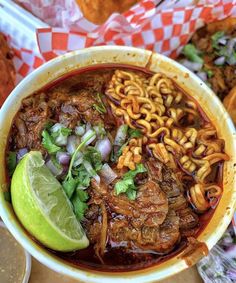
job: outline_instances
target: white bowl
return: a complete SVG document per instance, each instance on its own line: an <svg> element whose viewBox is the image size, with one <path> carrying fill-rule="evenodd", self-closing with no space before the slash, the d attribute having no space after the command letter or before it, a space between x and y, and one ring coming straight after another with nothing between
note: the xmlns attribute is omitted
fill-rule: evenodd
<svg viewBox="0 0 236 283"><path fill-rule="evenodd" d="M0 130L1 134L0 147L0 162L1 166L0 175L0 181L2 188L0 195L0 215L8 228L14 236L26 250L42 263L56 271L88 283L104 283L117 282L142 283L160 280L177 273L196 263L209 250L213 247L220 238L230 222L233 214L236 202L236 181L235 177L236 151L236 135L234 126L230 118L219 100L214 94L203 82L187 69L176 62L162 55L139 49L129 47L103 46L99 46L68 53L52 60L42 66L25 78L13 91L4 104L0 112ZM12 121L21 104L21 100L64 74L82 67L99 64L108 64L106 63L121 64L127 64L135 66L143 67L155 72L162 72L177 82L179 86L191 96L196 99L204 111L216 127L220 137L224 138L225 142L225 149L231 160L224 163L223 182L224 192L211 220L197 238L201 244L187 254L185 250L168 260L164 262L146 269L136 271L115 273L94 271L75 267L57 257L33 241L20 224L13 211L11 204L4 199L3 191L7 189L4 163L6 142Z"/></svg>

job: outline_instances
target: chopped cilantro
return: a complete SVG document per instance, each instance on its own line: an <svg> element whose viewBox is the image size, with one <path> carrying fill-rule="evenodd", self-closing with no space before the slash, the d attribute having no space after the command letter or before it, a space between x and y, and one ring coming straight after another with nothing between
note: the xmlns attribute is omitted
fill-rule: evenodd
<svg viewBox="0 0 236 283"><path fill-rule="evenodd" d="M49 154L51 154L55 153L61 149L60 147L56 145L54 140L52 136L50 135L46 129L44 129L42 133L42 138L43 136L42 143L43 147L47 150Z"/></svg>
<svg viewBox="0 0 236 283"><path fill-rule="evenodd" d="M53 122L51 121L47 121L45 125L44 124L44 129L49 130L51 130L49 129L53 126Z"/></svg>
<svg viewBox="0 0 236 283"><path fill-rule="evenodd" d="M85 152L83 158L84 161L88 161L92 166L93 168L96 172L100 170L101 170L102 166L102 157L100 152L93 147L89 146L90 147L87 147Z"/></svg>
<svg viewBox="0 0 236 283"><path fill-rule="evenodd" d="M73 154L71 159L67 175L62 184L64 190L69 198L71 198L72 197L75 190L79 183L80 177L78 174L77 178L73 177L72 170L75 159L77 155L83 148L86 144L88 140L90 140L95 134L96 136L95 132L93 132L85 138L78 146L76 150ZM79 171L78 172L79 174Z"/></svg>
<svg viewBox="0 0 236 283"><path fill-rule="evenodd" d="M65 179L62 183L63 188L65 192L69 199L71 199L72 196L77 186L77 182L79 182L71 176L70 178Z"/></svg>
<svg viewBox="0 0 236 283"><path fill-rule="evenodd" d="M13 176L11 175L13 174L17 164L17 157L16 152L12 152L11 150L8 154L7 159L7 165L9 176Z"/></svg>
<svg viewBox="0 0 236 283"><path fill-rule="evenodd" d="M143 164L138 164L135 170L131 170L125 173L122 179L115 184L115 191L117 195L122 194L120 193L125 193L130 200L135 200L137 192L137 188L134 182L134 180L135 176L139 173L143 173L147 171Z"/></svg>
<svg viewBox="0 0 236 283"><path fill-rule="evenodd" d="M123 148L129 143L130 139L134 138L138 138L142 136L142 134L140 130L138 129L133 129L128 127L128 125L124 124L125 125L121 125L117 133L114 144L117 147L115 148L114 146L111 157L111 161L116 162L120 155L122 155ZM128 140L127 137L127 135L128 136ZM127 142L126 140L127 139Z"/></svg>
<svg viewBox="0 0 236 283"><path fill-rule="evenodd" d="M192 44L189 44L185 45L182 51L182 52L185 56L188 59L193 62L199 63L203 63L203 59L200 57L201 53L200 51L196 49L196 47Z"/></svg>
<svg viewBox="0 0 236 283"><path fill-rule="evenodd" d="M206 70L207 76L208 78L212 78L214 74L215 73L211 70Z"/></svg>
<svg viewBox="0 0 236 283"><path fill-rule="evenodd" d="M103 114L107 112L106 108L102 100L101 95L102 94L97 93L97 104L93 104L93 108L97 110L99 113Z"/></svg>
<svg viewBox="0 0 236 283"><path fill-rule="evenodd" d="M130 139L134 138L138 138L142 137L142 134L140 130L139 129L135 129L129 128L128 132L129 138Z"/></svg>
<svg viewBox="0 0 236 283"><path fill-rule="evenodd" d="M72 157L71 160L67 176L66 177L62 184L64 190L71 201L73 206L73 208L78 220L80 221L84 218L84 214L88 206L86 202L89 197L87 192L83 190L89 186L91 178L94 175L90 173L92 172L88 172L88 168L84 165L87 163L95 173L101 169L102 165L102 161L101 154L93 147L87 147L84 151L83 149L86 144L88 140L89 140L96 134L93 131L77 148ZM83 151L83 163L73 169L73 164L77 155L82 149Z"/></svg>
<svg viewBox="0 0 236 283"><path fill-rule="evenodd" d="M215 52L216 55L219 56L223 56L228 57L229 56L228 51L228 50L227 46L219 46L219 47Z"/></svg>
<svg viewBox="0 0 236 283"><path fill-rule="evenodd" d="M89 197L87 192L83 190L77 189L76 190L72 198L72 202L74 209L74 211L76 215L78 220L80 221L84 218L84 214L88 207L87 203L85 202L87 201Z"/></svg>
<svg viewBox="0 0 236 283"><path fill-rule="evenodd" d="M90 177L87 171L84 166L84 164L81 164L75 168L72 169L72 176L76 176L75 177L77 181L77 187L79 187L81 189L87 188L89 186L90 182Z"/></svg>
<svg viewBox="0 0 236 283"><path fill-rule="evenodd" d="M62 124L58 123L56 123L52 128L51 126L50 133L51 131L51 136L54 140L56 145L61 146L65 146L67 143L67 137L71 134L72 130L63 126Z"/></svg>
<svg viewBox="0 0 236 283"><path fill-rule="evenodd" d="M225 32L224 34L224 31L219 31L217 32L211 36L212 43L212 47L215 49L219 49L222 47L220 47L218 42L220 38L224 36Z"/></svg>

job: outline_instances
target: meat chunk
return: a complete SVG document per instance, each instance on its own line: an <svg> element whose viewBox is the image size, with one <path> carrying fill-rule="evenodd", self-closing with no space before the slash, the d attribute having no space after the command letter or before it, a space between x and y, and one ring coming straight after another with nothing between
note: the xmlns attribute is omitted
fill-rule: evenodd
<svg viewBox="0 0 236 283"><path fill-rule="evenodd" d="M179 218L174 211L170 211L162 224L151 227L145 224L139 229L136 228L130 223L125 219L115 219L110 222L110 236L112 241L119 242L123 242L124 246L128 244L124 242L132 241L133 245L140 248L144 250L153 250L159 253L166 253L170 251L174 246L180 238L179 225Z"/></svg>
<svg viewBox="0 0 236 283"><path fill-rule="evenodd" d="M219 50L214 49L212 42L212 36L217 32L224 31L225 35L231 38L235 38L236 32L235 19L228 18L221 21L214 22L207 25L197 30L192 37L191 42L195 45L198 50L202 52L204 61L204 68L212 72L212 76L209 77L208 80L214 92L218 95L221 100L226 96L235 85L236 81L235 65L232 65L225 63L223 67L215 64L214 62L219 56ZM182 56L180 54L180 59Z"/></svg>
<svg viewBox="0 0 236 283"><path fill-rule="evenodd" d="M142 177L140 182L140 177L135 180L139 183L137 191L137 196L135 200L129 200L125 194L116 195L114 188L115 182L108 186L101 181L99 185L95 180L91 180L91 185L89 192L92 199L98 200L99 198L106 203L108 214L107 223L108 225L106 242L116 248L122 248L124 253L136 253L140 249L148 252L151 250L158 253L165 254L171 251L179 241L182 235L189 236L196 232L196 228L198 223L198 217L189 206L184 195L184 189L177 176L174 172L163 164L153 159L148 159L145 164L148 169L148 173ZM94 231L102 230L95 219L88 232L89 237L94 240L93 234L100 235ZM119 173L118 177L118 181L125 172Z"/></svg>
<svg viewBox="0 0 236 283"><path fill-rule="evenodd" d="M96 98L87 91L84 91L79 94L80 95L75 95L71 96L71 100L70 102L77 107L78 110L84 121L89 122L93 125L104 124L104 122L102 116L94 107L98 102L97 102Z"/></svg>
<svg viewBox="0 0 236 283"><path fill-rule="evenodd" d="M114 212L117 216L109 221L108 237L115 242L124 243L129 246L133 245L139 248L148 250L149 249L164 253L172 249L180 237L179 228L179 218L174 211L168 211L168 201L166 196L157 183L149 179L146 183L139 186L136 200L133 201L128 199L126 195L115 195L114 190L102 183L98 185L93 179L92 184L92 188L105 200L110 211Z"/></svg>
<svg viewBox="0 0 236 283"><path fill-rule="evenodd" d="M190 229L195 228L198 223L199 220L197 215L188 207L185 208L178 211L178 212L180 219L180 229L183 230L192 230Z"/></svg>
<svg viewBox="0 0 236 283"><path fill-rule="evenodd" d="M182 185L176 177L173 171L160 162L152 158L150 158L146 163L147 169L148 167L149 177L153 180L154 180L160 185L162 189L166 194L168 198L173 197L179 196L183 192L183 188Z"/></svg>
<svg viewBox="0 0 236 283"><path fill-rule="evenodd" d="M16 134L13 138L18 148L22 148L26 147L29 149L35 149L43 151L41 143L41 134L43 129L48 121L48 117L50 114L48 106L45 99L45 97L42 93L42 95L32 98L23 100L24 110L18 114L15 120L15 124L14 125L16 130Z"/></svg>
<svg viewBox="0 0 236 283"><path fill-rule="evenodd" d="M146 249L151 249L161 253L165 253L170 252L178 241L180 237L179 226L179 218L175 213L175 212L170 210L165 220L162 225L156 227L152 227L144 226L142 229L141 233L141 237L139 237L137 241L137 245L141 248Z"/></svg>
<svg viewBox="0 0 236 283"><path fill-rule="evenodd" d="M98 185L93 179L92 183L92 187L103 196L111 210L119 214L131 217L136 224L136 226L140 226L147 222L150 226L162 224L168 212L168 201L166 196L160 188L156 182L149 181L139 187L138 190L137 197L135 201L130 200L124 195L116 195L113 189L109 189L106 185L102 183Z"/></svg>
<svg viewBox="0 0 236 283"><path fill-rule="evenodd" d="M169 208L175 211L178 216L179 216L180 220L180 230L186 230L194 228L198 225L199 221L197 214L190 208L188 203L184 195L184 191L183 186L176 176L173 171L163 164L153 159L149 159L146 164L149 172L149 177L155 180L166 195L168 199Z"/></svg>

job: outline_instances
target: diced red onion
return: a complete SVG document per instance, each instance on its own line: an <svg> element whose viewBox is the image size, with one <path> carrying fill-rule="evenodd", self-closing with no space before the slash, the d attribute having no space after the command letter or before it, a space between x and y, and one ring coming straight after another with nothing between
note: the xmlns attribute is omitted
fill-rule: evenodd
<svg viewBox="0 0 236 283"><path fill-rule="evenodd" d="M78 153L73 164L73 167L77 167L78 165L82 164L83 160L83 154L80 152L78 152Z"/></svg>
<svg viewBox="0 0 236 283"><path fill-rule="evenodd" d="M26 148L22 148L18 150L20 151L17 152L17 161L20 161L23 157L24 155L28 153L28 149Z"/></svg>
<svg viewBox="0 0 236 283"><path fill-rule="evenodd" d="M109 185L111 183L117 178L117 175L106 162L102 167L102 168L99 172L100 177L104 180L105 184Z"/></svg>
<svg viewBox="0 0 236 283"><path fill-rule="evenodd" d="M107 160L111 152L112 148L112 146L110 141L107 137L103 139L98 141L97 142L95 146L96 149L101 153L102 159L103 160Z"/></svg>
<svg viewBox="0 0 236 283"><path fill-rule="evenodd" d="M58 176L62 174L63 170L63 168L59 168L53 163L51 159L50 159L46 162L45 166L46 165L53 175L57 177Z"/></svg>
<svg viewBox="0 0 236 283"><path fill-rule="evenodd" d="M114 145L122 146L125 143L127 135L128 130L128 126L124 124L120 126L117 131L114 141Z"/></svg>
<svg viewBox="0 0 236 283"><path fill-rule="evenodd" d="M93 176L93 177L98 184L100 184L100 176L98 175L97 175Z"/></svg>
<svg viewBox="0 0 236 283"><path fill-rule="evenodd" d="M202 71L200 72L198 72L196 73L199 78L203 81L206 82L207 80L207 73Z"/></svg>
<svg viewBox="0 0 236 283"><path fill-rule="evenodd" d="M220 56L222 57L218 57L218 58L214 60L214 64L218 66L220 66L224 65L226 59L225 56Z"/></svg>
<svg viewBox="0 0 236 283"><path fill-rule="evenodd" d="M63 165L68 165L70 162L71 157L70 156L67 152L57 152L56 157L58 162Z"/></svg>
<svg viewBox="0 0 236 283"><path fill-rule="evenodd" d="M67 136L65 136L61 134L55 138L55 143L59 146L65 146L67 143ZM50 130L53 134L54 133L65 127L64 125L60 123L57 123L53 125Z"/></svg>
<svg viewBox="0 0 236 283"><path fill-rule="evenodd" d="M90 176L94 178L99 185L100 183L100 177L101 176L97 175L96 171L92 168L91 164L87 161L84 161L83 164L86 170L90 175Z"/></svg>
<svg viewBox="0 0 236 283"><path fill-rule="evenodd" d="M82 136L85 132L85 126L76 126L75 129L75 134L79 136Z"/></svg>
<svg viewBox="0 0 236 283"><path fill-rule="evenodd" d="M82 142L88 137L94 133L94 136L93 136L84 144L88 145L93 142L96 138L96 136L95 131L94 131L91 129L90 129L87 131L86 132L82 137L81 140Z"/></svg>
<svg viewBox="0 0 236 283"><path fill-rule="evenodd" d="M105 136L106 134L106 132L104 128L100 126L94 126L93 128L96 133L97 137L99 137L100 138Z"/></svg>
<svg viewBox="0 0 236 283"><path fill-rule="evenodd" d="M185 66L187 68L192 71L200 71L203 65L203 63L193 62L190 61L186 59L183 59L181 62L181 64Z"/></svg>
<svg viewBox="0 0 236 283"><path fill-rule="evenodd" d="M53 133L57 132L59 130L64 127L61 123L57 123L55 124L51 127L50 131Z"/></svg>
<svg viewBox="0 0 236 283"><path fill-rule="evenodd" d="M61 172L60 176L63 176L67 174L69 168L69 164L67 165L62 165L62 174Z"/></svg>
<svg viewBox="0 0 236 283"><path fill-rule="evenodd" d="M91 127L91 123L88 122L86 125L86 129L85 127L86 132L91 129L92 125Z"/></svg>
<svg viewBox="0 0 236 283"><path fill-rule="evenodd" d="M235 44L236 44L236 38L232 38L227 42L227 46L225 47L227 47L227 51L228 55L231 55L233 53Z"/></svg>
<svg viewBox="0 0 236 283"><path fill-rule="evenodd" d="M225 36L221 37L218 41L218 43L220 43L222 45L226 45L228 38L227 36Z"/></svg>
<svg viewBox="0 0 236 283"><path fill-rule="evenodd" d="M74 136L76 135L72 135L68 137L67 142L66 148L67 152L71 154L72 155L75 151L79 143L79 141L78 137Z"/></svg>
<svg viewBox="0 0 236 283"><path fill-rule="evenodd" d="M236 280L236 269L235 268L231 268L227 270L226 274L227 278L231 279L231 281L232 279L234 283ZM235 257L236 259L236 256Z"/></svg>
<svg viewBox="0 0 236 283"><path fill-rule="evenodd" d="M225 251L225 256L230 259L236 258L236 244L231 244L233 245L228 246Z"/></svg>
<svg viewBox="0 0 236 283"><path fill-rule="evenodd" d="M229 65L236 65L236 58L234 54L234 52L230 55L230 57L226 59L228 60L226 60Z"/></svg>

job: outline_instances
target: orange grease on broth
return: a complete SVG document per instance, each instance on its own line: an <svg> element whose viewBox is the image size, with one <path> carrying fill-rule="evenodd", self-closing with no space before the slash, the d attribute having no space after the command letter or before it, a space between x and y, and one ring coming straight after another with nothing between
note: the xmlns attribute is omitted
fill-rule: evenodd
<svg viewBox="0 0 236 283"><path fill-rule="evenodd" d="M183 259L186 263L188 267L190 267L192 266L203 257L207 255L208 255L209 251L207 246L205 243L201 242L200 242L196 239L192 237L189 237L188 239L188 243L186 248L184 251L184 252L180 257L180 259Z"/></svg>

